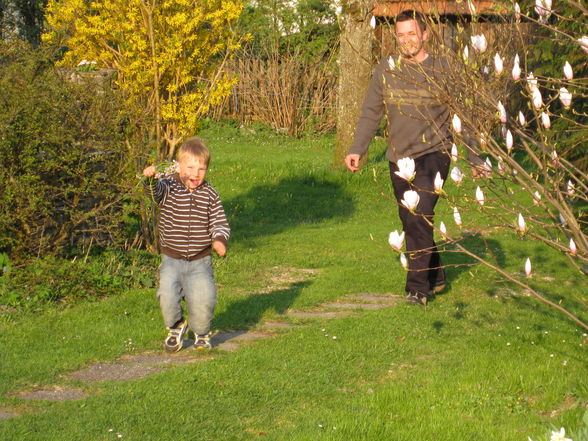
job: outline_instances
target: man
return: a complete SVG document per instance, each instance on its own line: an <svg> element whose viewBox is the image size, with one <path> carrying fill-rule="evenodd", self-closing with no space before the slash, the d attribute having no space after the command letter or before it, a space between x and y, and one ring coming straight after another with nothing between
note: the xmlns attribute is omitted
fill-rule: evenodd
<svg viewBox="0 0 588 441"><path fill-rule="evenodd" d="M439 89L448 89L447 62L443 57L435 57L427 52L425 44L429 37L424 17L416 11L408 10L400 13L396 18L395 29L401 56L394 62L385 59L376 67L367 92L356 130L354 142L345 159L346 167L353 172L358 171L361 157L368 151L369 145L384 114L387 114L388 146L386 157L390 163L390 172L395 196L398 202L402 200L406 191L413 190L418 192L419 202L413 213L399 203L399 213L405 233L409 264L405 289L408 301L414 304L426 305L428 297L445 288L445 275L434 240L433 215L438 196L434 191L434 182L437 172L445 182L448 174L450 159L448 152L452 143L449 109L437 98ZM416 174L411 182L396 174L399 160L405 158L413 158ZM470 160L478 164L482 161L472 154ZM479 169L474 169L474 176L478 177Z"/></svg>

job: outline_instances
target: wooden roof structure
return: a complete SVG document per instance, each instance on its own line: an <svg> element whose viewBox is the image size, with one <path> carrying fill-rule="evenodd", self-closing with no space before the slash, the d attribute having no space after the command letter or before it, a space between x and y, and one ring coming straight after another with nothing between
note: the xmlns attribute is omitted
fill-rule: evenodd
<svg viewBox="0 0 588 441"><path fill-rule="evenodd" d="M404 10L413 9L428 15L438 14L443 15L471 16L470 4L473 5L477 13L483 15L496 15L498 12L497 8L498 2L491 0L474 0L468 1L464 0L460 1L452 0L378 0L371 14L377 17L393 17Z"/></svg>

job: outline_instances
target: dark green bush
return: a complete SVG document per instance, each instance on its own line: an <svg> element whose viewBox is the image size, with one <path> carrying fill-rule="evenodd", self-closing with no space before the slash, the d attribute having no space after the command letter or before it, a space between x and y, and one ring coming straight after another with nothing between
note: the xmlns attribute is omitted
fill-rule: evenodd
<svg viewBox="0 0 588 441"><path fill-rule="evenodd" d="M122 203L129 193L128 186L134 184L124 141L125 124L120 100L114 91L90 79L82 84L73 82L55 68L51 57L21 42L0 42L0 180L2 187L0 194L0 252L6 252L14 261L33 256L57 255L73 248L85 249L93 245L110 246L122 240Z"/></svg>

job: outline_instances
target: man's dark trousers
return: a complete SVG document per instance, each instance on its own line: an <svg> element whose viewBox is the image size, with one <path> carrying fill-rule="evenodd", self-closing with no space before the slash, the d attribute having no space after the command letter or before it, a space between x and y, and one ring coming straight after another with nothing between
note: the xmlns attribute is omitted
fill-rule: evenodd
<svg viewBox="0 0 588 441"><path fill-rule="evenodd" d="M445 284L445 275L434 239L434 229L428 222L433 222L434 210L439 196L434 191L434 181L437 171L443 180L447 178L450 162L450 158L446 151L440 151L425 155L415 159L415 168L416 174L413 182L408 182L394 173L398 168L396 163L390 163L390 173L395 195L399 208L399 214L405 235L409 269L405 288L406 292L414 294L419 293L426 295L436 287ZM414 215L399 202L404 198L404 191L413 190L418 192L420 200Z"/></svg>

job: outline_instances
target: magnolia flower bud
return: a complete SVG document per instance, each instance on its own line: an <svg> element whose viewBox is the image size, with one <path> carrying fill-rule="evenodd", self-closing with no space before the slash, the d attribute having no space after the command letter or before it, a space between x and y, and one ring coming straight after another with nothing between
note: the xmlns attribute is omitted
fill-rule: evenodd
<svg viewBox="0 0 588 441"><path fill-rule="evenodd" d="M588 36L585 35L583 36L577 40L580 45L580 46L584 52L588 54Z"/></svg>
<svg viewBox="0 0 588 441"><path fill-rule="evenodd" d="M529 258L527 258L525 264L525 274L528 276L530 276L532 272L532 267L531 262Z"/></svg>
<svg viewBox="0 0 588 441"><path fill-rule="evenodd" d="M521 10L519 4L515 2L514 7L514 11L516 20L519 21L521 18Z"/></svg>
<svg viewBox="0 0 588 441"><path fill-rule="evenodd" d="M465 46L463 50L463 60L466 61L469 59L469 51L468 46Z"/></svg>
<svg viewBox="0 0 588 441"><path fill-rule="evenodd" d="M535 11L539 16L539 21L542 23L546 23L548 18L551 14L552 0L535 0Z"/></svg>
<svg viewBox="0 0 588 441"><path fill-rule="evenodd" d="M395 174L405 180L410 181L415 178L415 161L411 158L408 157L398 160L397 165L399 169Z"/></svg>
<svg viewBox="0 0 588 441"><path fill-rule="evenodd" d="M474 4L471 0L467 0L467 4L469 11L471 15L475 15L477 12L477 11Z"/></svg>
<svg viewBox="0 0 588 441"><path fill-rule="evenodd" d="M389 56L388 59L388 66L390 70L394 70L396 66L394 59L392 56Z"/></svg>
<svg viewBox="0 0 588 441"><path fill-rule="evenodd" d="M519 63L519 56L517 53L514 58L514 62L512 72L512 77L514 81L520 80L521 70Z"/></svg>
<svg viewBox="0 0 588 441"><path fill-rule="evenodd" d="M507 130L506 137L506 146L509 153L512 149L514 144L514 142L513 136L510 130Z"/></svg>
<svg viewBox="0 0 588 441"><path fill-rule="evenodd" d="M372 16L370 20L369 24L372 29L375 29L376 25L376 20L375 16Z"/></svg>
<svg viewBox="0 0 588 441"><path fill-rule="evenodd" d="M442 235L445 236L447 235L447 232L446 227L443 221L441 221L439 227L439 229Z"/></svg>
<svg viewBox="0 0 588 441"><path fill-rule="evenodd" d="M412 190L411 190L404 192L403 199L401 200L401 204L409 210L412 211L417 207L420 200L420 198L417 192Z"/></svg>
<svg viewBox="0 0 588 441"><path fill-rule="evenodd" d="M559 213L559 220L560 224L564 227L567 225L567 221L561 213Z"/></svg>
<svg viewBox="0 0 588 441"><path fill-rule="evenodd" d="M487 47L487 42L486 38L484 34L479 34L481 35L477 35L471 36L471 40L474 50L478 52L483 53L486 51Z"/></svg>
<svg viewBox="0 0 588 441"><path fill-rule="evenodd" d="M484 169L488 171L488 172L492 172L492 163L489 157L487 157L483 165Z"/></svg>
<svg viewBox="0 0 588 441"><path fill-rule="evenodd" d="M527 228L526 223L522 215L522 214L519 213L517 223L517 228L520 233L525 233Z"/></svg>
<svg viewBox="0 0 588 441"><path fill-rule="evenodd" d="M498 75L501 75L504 69L503 60L502 58L497 52L494 57L494 62L495 70Z"/></svg>
<svg viewBox="0 0 588 441"><path fill-rule="evenodd" d="M572 67L568 61L566 61L563 68L564 76L567 80L572 80L573 78L573 71Z"/></svg>
<svg viewBox="0 0 588 441"><path fill-rule="evenodd" d="M342 6L337 6L335 10L335 14L338 16L340 16L342 14L343 10Z"/></svg>
<svg viewBox="0 0 588 441"><path fill-rule="evenodd" d="M519 121L520 125L524 127L526 124L526 119L522 111L519 111L518 116Z"/></svg>
<svg viewBox="0 0 588 441"><path fill-rule="evenodd" d="M498 101L498 105L497 105L499 113L499 118L500 122L504 124L505 123L507 122L507 115L506 110L501 102L502 101Z"/></svg>
<svg viewBox="0 0 588 441"><path fill-rule="evenodd" d="M455 114L452 120L452 124L453 130L457 133L461 133L462 129L462 127L461 120L457 114Z"/></svg>
<svg viewBox="0 0 588 441"><path fill-rule="evenodd" d="M566 108L570 107L572 100L572 95L566 88L562 87L559 92L559 97L561 102Z"/></svg>
<svg viewBox="0 0 588 441"><path fill-rule="evenodd" d="M453 181L458 185L462 182L464 176L460 169L456 166L452 169L450 176Z"/></svg>
<svg viewBox="0 0 588 441"><path fill-rule="evenodd" d="M389 234L388 242L393 249L397 251L401 251L403 244L405 236L404 230L400 235L396 230Z"/></svg>
<svg viewBox="0 0 588 441"><path fill-rule="evenodd" d="M567 192L568 196L572 197L574 195L575 191L575 187L574 183L570 180L568 180L567 185Z"/></svg>
<svg viewBox="0 0 588 441"><path fill-rule="evenodd" d="M456 225L460 226L462 225L462 221L461 216L459 212L457 207L454 207L453 210L453 215Z"/></svg>
<svg viewBox="0 0 588 441"><path fill-rule="evenodd" d="M434 189L435 193L441 193L442 191L444 181L441 177L440 172L437 172L434 179Z"/></svg>
<svg viewBox="0 0 588 441"><path fill-rule="evenodd" d="M401 265L404 269L408 269L408 262L406 257L402 252L400 255L400 261Z"/></svg>
<svg viewBox="0 0 588 441"><path fill-rule="evenodd" d="M450 157L451 157L451 161L456 162L458 159L459 154L458 149L455 143L452 144L452 145Z"/></svg>
<svg viewBox="0 0 588 441"><path fill-rule="evenodd" d="M505 171L503 165L502 166L502 161L498 161L497 167L499 175L500 174L504 174Z"/></svg>
<svg viewBox="0 0 588 441"><path fill-rule="evenodd" d="M533 201L534 205L538 205L541 199L541 194L537 191L536 190L533 196Z"/></svg>
<svg viewBox="0 0 588 441"><path fill-rule="evenodd" d="M538 87L532 87L532 103L534 108L537 109L541 108L543 104L542 97L541 93Z"/></svg>
<svg viewBox="0 0 588 441"><path fill-rule="evenodd" d="M572 237L569 244L570 254L575 255L577 254L577 248L575 243Z"/></svg>
<svg viewBox="0 0 588 441"><path fill-rule="evenodd" d="M483 192L479 186L476 189L476 199L481 207L482 206L484 205L484 196Z"/></svg>
<svg viewBox="0 0 588 441"><path fill-rule="evenodd" d="M527 76L527 84L530 88L537 87L538 82L536 78L534 76L532 72Z"/></svg>
<svg viewBox="0 0 588 441"><path fill-rule="evenodd" d="M543 112L541 113L541 117L542 125L543 125L545 129L549 129L551 127L551 123L549 115L545 112Z"/></svg>

